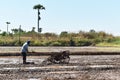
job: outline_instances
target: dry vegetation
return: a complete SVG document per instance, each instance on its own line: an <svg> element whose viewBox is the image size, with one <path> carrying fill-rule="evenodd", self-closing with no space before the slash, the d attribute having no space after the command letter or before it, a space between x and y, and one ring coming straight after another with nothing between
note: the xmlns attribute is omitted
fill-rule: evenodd
<svg viewBox="0 0 120 80"><path fill-rule="evenodd" d="M103 31L96 32L95 30L91 30L87 32L83 31L80 31L76 33L70 33L66 31L61 32L60 34L50 33L43 33L39 34L34 31L29 31L27 32L22 30L20 34L19 32L20 31L16 29L17 31L18 32L14 31L16 32L12 31L15 33L10 33L8 36L8 34L4 32L0 34L0 39L1 37L0 44L2 46L7 46L5 45L12 46L19 46L23 44L26 40L31 40L31 45L34 46L119 46L120 44L120 37L114 36L111 34L109 34Z"/></svg>

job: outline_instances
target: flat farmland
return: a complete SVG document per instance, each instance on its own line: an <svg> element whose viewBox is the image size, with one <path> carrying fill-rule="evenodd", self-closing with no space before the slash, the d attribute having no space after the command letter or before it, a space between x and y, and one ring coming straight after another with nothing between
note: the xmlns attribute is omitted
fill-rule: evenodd
<svg viewBox="0 0 120 80"><path fill-rule="evenodd" d="M120 47L35 47L31 46L33 47L29 47L29 51L31 55L35 55L38 54L36 55L40 54L39 55L43 54L47 55L45 54L51 54L53 52L59 53L60 51L69 50L71 55L73 54L77 55L75 54L82 55L86 54L84 55L91 54L89 55L94 54L92 55L97 54L95 55L100 54L104 54L102 55L106 54L110 55L108 54L120 54ZM16 47L8 46L10 47L6 46L8 47L0 47L0 55L4 54L2 55L10 54L8 55L14 54L19 55L21 50L21 47Z"/></svg>
<svg viewBox="0 0 120 80"><path fill-rule="evenodd" d="M43 65L42 62L43 61L49 57L49 55L43 55L35 56L31 55L27 57L27 61L31 62L35 62L35 64L26 64L28 65L22 64L22 57L20 56L0 56L0 79L3 80L119 80L120 78L120 56L119 54L115 55L116 54L112 55L108 53L113 52L120 52L119 47L30 47L31 52L59 52L65 50L70 50L70 52L105 52L109 54L110 55L99 54L101 55L70 55L70 62L67 64L57 64ZM13 51L20 53L20 47L1 47L0 50L3 50L4 52L3 53L11 53L12 55ZM1 52L2 55L2 51Z"/></svg>
<svg viewBox="0 0 120 80"><path fill-rule="evenodd" d="M91 55L85 56L79 55L79 56L74 55L69 57L71 58L69 64L59 64L43 65L41 64L43 60L47 58L49 56L29 56L27 59L27 61L31 62L31 61L36 63L34 64L28 64L26 65L22 64L22 58L19 56L14 56L0 57L0 79L3 80L119 80L120 78L120 55L113 55L115 56L109 55L95 55L89 56Z"/></svg>

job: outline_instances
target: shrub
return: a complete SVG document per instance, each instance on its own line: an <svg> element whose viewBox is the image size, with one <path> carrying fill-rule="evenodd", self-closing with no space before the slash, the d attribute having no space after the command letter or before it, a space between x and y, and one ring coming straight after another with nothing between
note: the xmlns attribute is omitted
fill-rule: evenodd
<svg viewBox="0 0 120 80"><path fill-rule="evenodd" d="M88 46L92 45L92 41L88 40L80 40L75 44L78 46Z"/></svg>
<svg viewBox="0 0 120 80"><path fill-rule="evenodd" d="M61 43L57 41L55 41L51 43L50 46L61 46Z"/></svg>
<svg viewBox="0 0 120 80"><path fill-rule="evenodd" d="M70 46L75 46L75 40L74 42L72 38L70 41Z"/></svg>

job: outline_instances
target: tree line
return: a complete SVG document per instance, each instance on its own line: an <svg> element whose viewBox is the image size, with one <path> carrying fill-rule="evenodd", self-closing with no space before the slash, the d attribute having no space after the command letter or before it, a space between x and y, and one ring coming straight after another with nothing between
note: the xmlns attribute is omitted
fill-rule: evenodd
<svg viewBox="0 0 120 80"><path fill-rule="evenodd" d="M0 46L21 46L25 41L30 40L31 40L31 46L97 46L98 44L105 43L111 43L118 44L113 42L117 42L119 39L119 37L116 37L111 34L109 34L103 31L100 31L98 32L92 29L91 30L87 32L86 31L82 31L76 32L78 33L72 32L63 31L59 34L53 33L46 32L48 33L39 33L35 31L35 27L33 27L31 31L25 31L21 29L12 29L12 33L7 34L7 32L2 32L0 35Z"/></svg>

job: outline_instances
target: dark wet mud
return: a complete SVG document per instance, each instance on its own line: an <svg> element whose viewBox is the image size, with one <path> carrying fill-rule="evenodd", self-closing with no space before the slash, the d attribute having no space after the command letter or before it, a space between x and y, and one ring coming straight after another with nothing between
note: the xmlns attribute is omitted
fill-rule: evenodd
<svg viewBox="0 0 120 80"><path fill-rule="evenodd" d="M18 56L17 57L13 56L4 57L0 57L0 80L119 80L120 78L120 55L99 55L89 56L91 55L85 56L81 56L83 55L78 56L77 54L77 56L73 55L75 56L70 56L70 60L69 64L57 64L43 65L42 63L45 59L49 57L50 56L29 56L27 59L28 62L33 62L36 64L22 64L22 57Z"/></svg>

